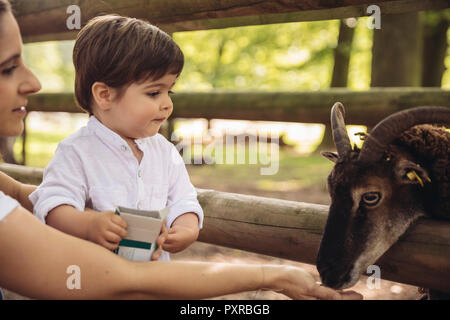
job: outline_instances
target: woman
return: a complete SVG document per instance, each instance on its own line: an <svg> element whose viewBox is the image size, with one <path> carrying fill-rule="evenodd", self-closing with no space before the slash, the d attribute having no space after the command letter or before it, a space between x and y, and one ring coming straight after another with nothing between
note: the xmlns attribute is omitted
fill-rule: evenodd
<svg viewBox="0 0 450 320"><path fill-rule="evenodd" d="M39 222L30 212L32 208L27 196L35 187L21 184L0 172L0 210L0 286L29 297L44 299L120 299L124 298L189 299L205 298L238 292L262 289L278 291L292 298L357 299L360 295L353 292L342 293L317 285L312 277L302 269L285 266L228 264L190 262L157 262L139 263L123 259L100 246L62 233ZM40 83L24 64L21 58L22 42L18 25L10 10L8 0L0 0L0 136L17 136L23 131L23 118L26 112L27 96L40 90ZM68 289L68 270L75 264L80 272L81 289Z"/></svg>

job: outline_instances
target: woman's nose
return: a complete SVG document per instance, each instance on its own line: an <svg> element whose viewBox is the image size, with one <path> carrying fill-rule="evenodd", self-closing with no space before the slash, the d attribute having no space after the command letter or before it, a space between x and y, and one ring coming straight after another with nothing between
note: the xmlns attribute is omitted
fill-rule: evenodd
<svg viewBox="0 0 450 320"><path fill-rule="evenodd" d="M38 92L41 88L41 84L34 74L27 68L29 67L24 66L25 70L24 79L19 88L21 94L26 95L32 94Z"/></svg>

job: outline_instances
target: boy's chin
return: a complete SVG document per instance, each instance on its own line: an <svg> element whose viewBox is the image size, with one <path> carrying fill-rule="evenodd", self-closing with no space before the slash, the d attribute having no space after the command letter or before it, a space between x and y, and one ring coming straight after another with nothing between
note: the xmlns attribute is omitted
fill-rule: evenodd
<svg viewBox="0 0 450 320"><path fill-rule="evenodd" d="M148 138L154 136L158 133L159 133L159 130L155 130L157 131L149 131L144 134L140 135L134 139L141 139Z"/></svg>

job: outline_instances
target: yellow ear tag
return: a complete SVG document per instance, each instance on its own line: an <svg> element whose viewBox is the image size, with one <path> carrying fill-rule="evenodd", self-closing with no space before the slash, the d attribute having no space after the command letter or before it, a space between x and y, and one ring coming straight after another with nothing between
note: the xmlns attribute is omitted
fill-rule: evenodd
<svg viewBox="0 0 450 320"><path fill-rule="evenodd" d="M422 180L415 171L410 171L405 175L412 181L417 180L421 186L422 187L424 187L424 184Z"/></svg>

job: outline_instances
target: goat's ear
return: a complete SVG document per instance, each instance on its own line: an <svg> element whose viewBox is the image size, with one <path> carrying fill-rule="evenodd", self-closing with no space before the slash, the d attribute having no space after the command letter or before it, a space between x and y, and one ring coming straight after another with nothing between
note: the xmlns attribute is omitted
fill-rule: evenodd
<svg viewBox="0 0 450 320"><path fill-rule="evenodd" d="M321 152L321 155L326 158L335 163L336 163L338 159L338 154L336 153L330 152L326 151L328 152Z"/></svg>
<svg viewBox="0 0 450 320"><path fill-rule="evenodd" d="M427 171L419 165L412 162L408 160L400 160L396 166L395 171L396 176L397 180L401 183L408 184L419 184L422 188L427 183L431 182L430 178Z"/></svg>

